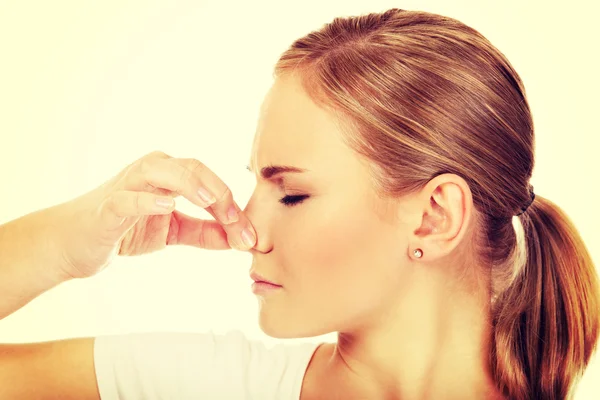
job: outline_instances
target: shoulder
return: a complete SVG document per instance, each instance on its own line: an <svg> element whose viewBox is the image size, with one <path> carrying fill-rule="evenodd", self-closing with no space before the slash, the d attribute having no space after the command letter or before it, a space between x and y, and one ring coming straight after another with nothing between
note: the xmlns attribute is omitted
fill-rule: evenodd
<svg viewBox="0 0 600 400"><path fill-rule="evenodd" d="M95 339L94 354L98 384L108 399L123 399L138 398L135 393L156 393L156 397L181 398L195 398L217 392L240 398L248 396L262 398L295 398L294 393L299 393L303 376L317 343L280 343L270 347L261 341L249 340L241 331L230 331L221 335L213 332L199 333L141 333L124 335L100 336ZM114 393L126 393L130 391L132 396L113 397Z"/></svg>

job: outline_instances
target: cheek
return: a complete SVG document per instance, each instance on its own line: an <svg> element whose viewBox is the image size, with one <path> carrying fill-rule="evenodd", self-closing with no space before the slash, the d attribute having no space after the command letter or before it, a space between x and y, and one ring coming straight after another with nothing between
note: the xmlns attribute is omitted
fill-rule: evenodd
<svg viewBox="0 0 600 400"><path fill-rule="evenodd" d="M287 231L285 240L280 241L280 245L286 246L281 253L286 259L280 264L286 266L285 274L291 284L310 288L310 294L315 297L328 296L335 293L338 298L359 297L370 297L383 289L382 285L389 284L390 275L394 275L393 258L398 256L400 247L393 246L393 232L373 215L366 212L363 204L352 204L346 200L339 206L321 210L310 210L303 218L299 218L293 222L295 229Z"/></svg>

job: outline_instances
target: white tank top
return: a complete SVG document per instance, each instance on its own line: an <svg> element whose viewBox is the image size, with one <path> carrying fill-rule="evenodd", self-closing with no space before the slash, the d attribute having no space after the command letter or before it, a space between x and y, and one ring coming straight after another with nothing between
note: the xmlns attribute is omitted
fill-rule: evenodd
<svg viewBox="0 0 600 400"><path fill-rule="evenodd" d="M94 361L99 392L102 400L151 400L166 399L183 400L211 399L298 400L307 366L319 343L278 344L269 349L259 341L250 341L238 330L221 335L211 333L147 333L98 336L94 342Z"/></svg>

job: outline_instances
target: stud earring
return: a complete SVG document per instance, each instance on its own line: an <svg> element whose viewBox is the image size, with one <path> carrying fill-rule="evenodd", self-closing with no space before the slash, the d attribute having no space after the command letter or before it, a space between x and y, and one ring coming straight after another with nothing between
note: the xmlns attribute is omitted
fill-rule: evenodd
<svg viewBox="0 0 600 400"><path fill-rule="evenodd" d="M413 252L414 256L417 258L421 258L423 254L423 251L420 249L415 249Z"/></svg>

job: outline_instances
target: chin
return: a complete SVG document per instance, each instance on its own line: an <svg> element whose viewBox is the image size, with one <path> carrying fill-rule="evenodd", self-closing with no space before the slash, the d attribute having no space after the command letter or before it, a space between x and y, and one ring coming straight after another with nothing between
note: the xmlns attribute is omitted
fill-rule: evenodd
<svg viewBox="0 0 600 400"><path fill-rule="evenodd" d="M267 335L273 338L282 339L290 339L314 337L326 334L333 332L333 330L323 329L323 326L319 327L303 322L297 319L291 319L290 316L279 318L268 316L261 312L259 319L259 325L262 331Z"/></svg>

